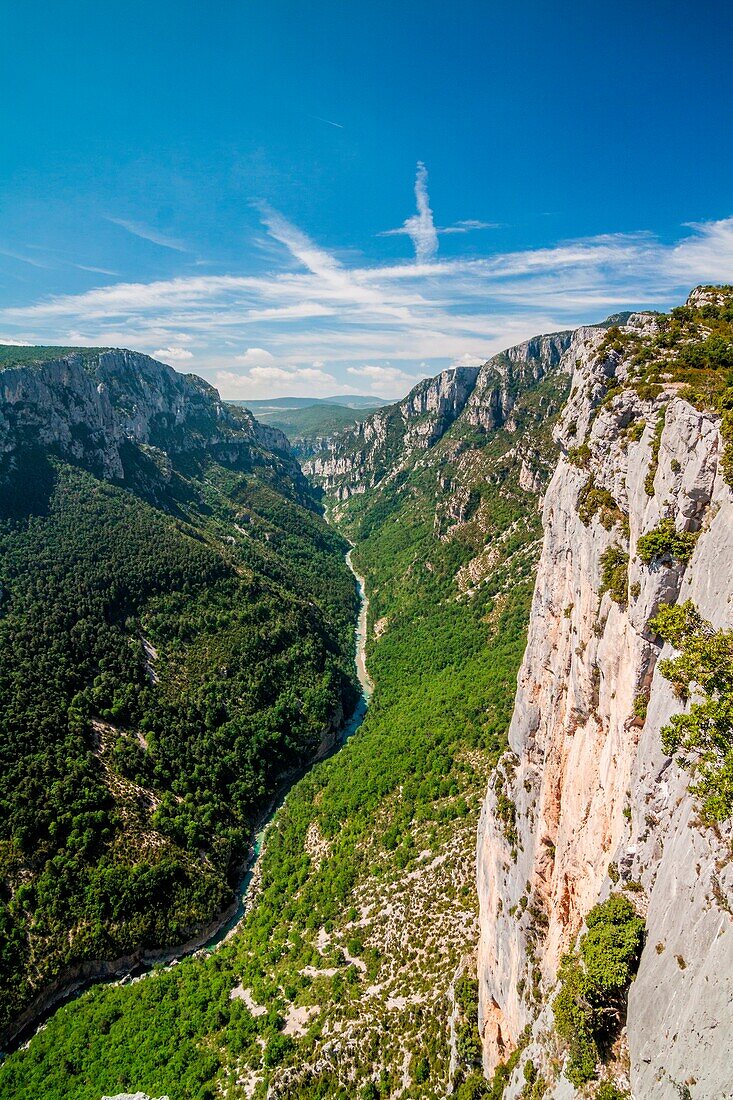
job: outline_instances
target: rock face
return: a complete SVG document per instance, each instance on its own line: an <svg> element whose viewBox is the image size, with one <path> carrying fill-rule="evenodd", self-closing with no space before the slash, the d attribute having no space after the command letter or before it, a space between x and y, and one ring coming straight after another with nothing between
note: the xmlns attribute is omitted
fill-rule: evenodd
<svg viewBox="0 0 733 1100"><path fill-rule="evenodd" d="M511 414L518 396L560 365L562 356L570 341L571 333L565 332L533 338L492 358L480 368L453 368L418 384L402 402L380 409L352 429L341 433L304 464L304 471L340 502L375 486L387 478L394 478L411 458L435 445L456 421L487 433L504 426L512 431Z"/></svg>
<svg viewBox="0 0 733 1100"><path fill-rule="evenodd" d="M112 1097L102 1097L102 1100L156 1100L155 1098L149 1097L147 1093L137 1092L133 1094L129 1093L122 1094L118 1094ZM157 1098L157 1100L168 1100L168 1096L162 1096L164 1097Z"/></svg>
<svg viewBox="0 0 733 1100"><path fill-rule="evenodd" d="M380 409L352 429L342 432L321 451L304 464L304 471L340 501L374 486L384 477L395 472L414 451L428 448L438 440L461 413L473 389L479 372L478 368L454 368L418 384L402 402Z"/></svg>
<svg viewBox="0 0 733 1100"><path fill-rule="evenodd" d="M129 444L173 456L206 451L221 462L246 466L272 463L274 455L293 479L302 480L285 436L278 430L259 424L247 410L225 405L214 388L195 375L183 375L144 354L112 349L77 351L48 358L40 347L38 360L10 366L0 371L0 452L6 468L12 468L24 448L36 446L52 448L62 457L84 464L108 479L125 481L125 451Z"/></svg>
<svg viewBox="0 0 733 1100"><path fill-rule="evenodd" d="M531 1058L553 1085L547 1096L569 1097L575 1090L558 1072L561 1056L552 1032L551 1000L562 954L572 947L588 911L613 890L625 889L646 920L646 938L637 977L630 990L626 1033L631 1091L636 1100L733 1096L733 1067L727 1046L733 1022L733 868L729 825L714 833L696 825L688 775L661 748L660 729L682 705L656 668L661 646L646 625L660 605L691 600L715 628L733 627L733 495L719 468L722 446L717 417L697 411L671 383L649 400L625 385L626 369L617 353L602 349L603 331L582 328L571 337L564 362L573 369L572 393L555 436L562 453L543 504L544 542L506 755L488 792L479 828L477 857L481 934L479 955L480 1025L487 1074L519 1045L525 1048L505 1097L521 1095L524 1063ZM653 561L648 567L637 556L637 539L667 517L678 530L700 532L690 563ZM616 603L601 581L602 554L613 545L629 555L627 604ZM652 315L631 315L625 331L653 335L655 321ZM645 720L635 715L635 700L649 697ZM594 515L588 489L602 490Z"/></svg>
<svg viewBox="0 0 733 1100"><path fill-rule="evenodd" d="M560 365L563 354L569 345L572 333L568 331L533 338L493 357L480 368L472 393L467 404L465 418L472 425L488 432L496 429L509 421L516 399L517 393L540 381L547 373Z"/></svg>

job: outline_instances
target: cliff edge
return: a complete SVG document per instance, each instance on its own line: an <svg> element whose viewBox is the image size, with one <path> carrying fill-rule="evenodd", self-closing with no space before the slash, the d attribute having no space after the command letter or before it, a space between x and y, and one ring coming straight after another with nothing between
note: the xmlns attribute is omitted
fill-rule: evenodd
<svg viewBox="0 0 733 1100"><path fill-rule="evenodd" d="M699 801L691 791L690 759L670 758L663 749L661 731L696 698L694 684L687 702L662 673L675 651L660 635L655 617L661 608L692 603L709 632L733 628L733 494L724 476L722 416L688 378L693 346L710 345L730 311L730 294L700 288L672 318L636 313L620 329L578 329L564 357L573 377L571 395L555 434L561 455L543 504L544 540L509 738L510 746L488 791L478 832L480 1030L487 1074L509 1059L507 1097L520 1097L539 1079L550 1097L592 1096L603 1081L623 1096L666 1099L733 1096L733 1069L727 1045L733 1022L733 871L730 820L701 820ZM626 1003L608 1010L608 1032L597 1041L599 1059L582 1080L553 1017L553 1000L568 978L561 959L576 947L591 912L612 895L625 897L645 923L643 946Z"/></svg>

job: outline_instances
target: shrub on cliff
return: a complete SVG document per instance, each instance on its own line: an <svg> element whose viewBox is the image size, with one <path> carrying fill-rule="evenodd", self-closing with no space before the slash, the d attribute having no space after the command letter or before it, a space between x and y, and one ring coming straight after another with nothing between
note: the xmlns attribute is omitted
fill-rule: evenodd
<svg viewBox="0 0 733 1100"><path fill-rule="evenodd" d="M641 560L647 565L651 564L653 560L671 558L686 564L692 555L697 539L697 533L685 531L677 531L672 519L664 519L657 526L639 538L637 545L637 551Z"/></svg>
<svg viewBox="0 0 733 1100"><path fill-rule="evenodd" d="M704 821L715 822L727 819L733 812L733 632L716 630L701 617L690 600L681 606L663 607L650 622L650 628L679 651L679 656L660 662L660 673L673 684L678 696L686 702L694 692L701 700L692 702L687 713L673 715L661 731L662 745L668 754L682 753L678 761L695 775L696 780L690 789L700 800L701 815Z"/></svg>
<svg viewBox="0 0 733 1100"><path fill-rule="evenodd" d="M601 556L600 562L601 568L601 593L608 591L615 602L622 606L626 605L628 597L628 570L629 554L616 545L607 548Z"/></svg>
<svg viewBox="0 0 733 1100"><path fill-rule="evenodd" d="M568 1045L569 1057L564 1074L578 1088L595 1077L597 1064L616 1035L624 1017L627 990L635 972L643 940L644 922L636 913L631 902L620 894L613 894L608 900L594 907L586 917L587 930L581 938L577 951L563 958L560 971L560 988L553 1005L556 1032Z"/></svg>

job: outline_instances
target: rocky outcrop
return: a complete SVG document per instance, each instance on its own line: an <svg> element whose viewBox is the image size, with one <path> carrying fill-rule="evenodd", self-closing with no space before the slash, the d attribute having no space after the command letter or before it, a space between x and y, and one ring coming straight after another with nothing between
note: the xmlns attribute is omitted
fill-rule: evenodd
<svg viewBox="0 0 733 1100"><path fill-rule="evenodd" d="M126 450L129 444L167 455L168 459L205 453L225 464L244 466L278 465L294 480L303 481L285 436L278 430L259 424L247 410L225 405L214 388L195 375L183 375L148 356L124 350L93 349L46 356L40 347L38 360L11 365L0 371L0 452L6 469L12 469L25 448L48 447L64 458L87 466L106 478L124 481L126 476Z"/></svg>
<svg viewBox="0 0 733 1100"><path fill-rule="evenodd" d="M637 977L630 990L625 1037L632 1096L665 1100L733 1095L733 1075L727 1040L733 1026L733 870L730 826L714 831L698 826L688 775L661 748L660 729L683 705L657 670L660 644L647 625L660 605L690 599L715 627L733 627L733 496L720 471L722 444L717 417L697 410L669 383L650 397L629 386L625 362L604 344L602 330L581 328L570 340L564 362L573 369L572 392L556 436L562 454L544 501L544 542L506 755L488 792L478 834L477 867L481 911L480 1022L487 1073L522 1043L525 1049L505 1097L521 1095L524 1063L530 1058L554 1084L546 1096L571 1097L575 1089L557 1073L563 1055L553 1036L551 1002L561 957L573 944L591 907L614 891L624 889L646 920L646 938ZM638 538L668 517L677 529L700 533L688 565L668 559L644 565L637 552ZM617 603L601 581L603 554L610 546L629 556L627 599ZM626 317L627 331L653 336L656 322L651 314ZM645 719L637 701L648 699Z"/></svg>
<svg viewBox="0 0 733 1100"><path fill-rule="evenodd" d="M330 440L322 451L305 462L304 471L340 501L374 486L387 476L393 476L416 451L424 450L436 443L461 413L475 385L479 369L463 367L446 370L436 377L420 382L402 402L378 410L365 420Z"/></svg>
<svg viewBox="0 0 733 1100"><path fill-rule="evenodd" d="M480 368L473 391L466 407L465 418L468 423L485 431L492 431L508 422L518 394L540 381L548 373L559 366L573 334L567 331L548 335L535 337L493 357Z"/></svg>
<svg viewBox="0 0 733 1100"><path fill-rule="evenodd" d="M146 1094L141 1092L137 1092L133 1094L129 1093L121 1094L117 1094L112 1097L102 1097L102 1100L168 1100L167 1096L156 1098L150 1097Z"/></svg>
<svg viewBox="0 0 733 1100"><path fill-rule="evenodd" d="M488 433L504 426L513 431L511 416L518 397L561 365L562 356L570 341L571 332L564 332L534 338L491 358L480 368L453 368L418 384L402 402L378 410L359 424L326 442L323 448L304 463L304 471L338 501L343 501L397 475L413 459L439 442L456 421L467 427Z"/></svg>

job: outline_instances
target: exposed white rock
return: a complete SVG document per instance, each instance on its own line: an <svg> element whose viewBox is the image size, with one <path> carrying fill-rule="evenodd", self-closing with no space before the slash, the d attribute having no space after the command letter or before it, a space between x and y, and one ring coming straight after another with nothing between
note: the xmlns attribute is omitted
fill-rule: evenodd
<svg viewBox="0 0 733 1100"><path fill-rule="evenodd" d="M693 408L671 386L652 402L627 389L598 409L608 378L624 379L616 354L597 355L603 332L580 329L565 354L565 366L573 371L572 393L556 436L564 452L584 442L590 450L586 468L579 468L562 455L544 501L545 536L509 738L512 751L488 793L479 828L477 866L481 914L479 973L485 1068L489 1072L515 1048L526 1025L533 1029L526 1056L549 1067L551 1012L546 1007L538 1019L533 993L548 1004L562 954L572 945L590 908L614 889L608 866L626 882L642 883L633 895L646 918L646 942L629 998L627 1033L632 1093L638 1100L677 1100L685 1088L692 1099L733 1096L733 1065L728 1046L733 1027L733 876L730 828L716 834L696 828L688 775L661 751L660 729L681 705L655 668L660 649L646 627L661 602L692 599L703 616L719 627L733 628L733 497L718 468L722 446L716 419ZM637 539L664 518L672 518L678 529L702 530L689 565L642 564L636 555ZM629 552L630 604L622 608L600 589L601 555L612 544ZM598 513L586 527L578 515L579 496L591 475L628 516L627 524L603 525ZM665 416L651 496L645 488L656 424ZM650 693L646 721L634 717L634 699ZM640 416L647 424L636 442L625 429ZM557 1100L576 1094L564 1079L550 1094ZM628 323L640 330L657 323L647 315L635 315ZM521 1093L521 1062L506 1097Z"/></svg>
<svg viewBox="0 0 733 1100"><path fill-rule="evenodd" d="M301 476L284 435L276 429L258 423L248 410L225 406L214 387L193 375L183 375L144 354L114 349L92 350L82 353L72 351L57 358L11 366L0 372L0 455L13 464L24 447L42 444L110 479L125 479L124 448L132 441L140 446L165 476L171 476L170 455L207 448L222 463L267 461L262 452L277 452L290 466L294 478Z"/></svg>
<svg viewBox="0 0 733 1100"><path fill-rule="evenodd" d="M459 367L446 370L434 378L422 381L399 403L379 409L354 427L340 434L304 463L304 470L340 502L367 490L386 478L394 478L411 457L437 443L459 417L468 425L489 433L502 425L513 431L511 414L519 394L560 366L572 335L569 331L533 338L491 358L480 368ZM524 487L536 492L536 478L527 466ZM456 522L460 522L460 501L455 501Z"/></svg>
<svg viewBox="0 0 733 1100"><path fill-rule="evenodd" d="M442 436L463 410L479 375L479 368L460 367L446 370L437 376L418 383L403 401L376 411L351 429L340 433L335 440L328 442L326 449L304 463L304 471L343 501L375 484L385 475L387 468L392 476L415 451L424 450L433 445Z"/></svg>
<svg viewBox="0 0 733 1100"><path fill-rule="evenodd" d="M169 1100L168 1095L157 1098L150 1097L146 1094L142 1092L137 1092L133 1094L128 1093L122 1094L117 1094L113 1097L109 1096L102 1097L102 1100Z"/></svg>

